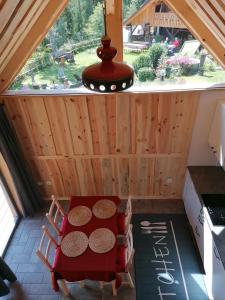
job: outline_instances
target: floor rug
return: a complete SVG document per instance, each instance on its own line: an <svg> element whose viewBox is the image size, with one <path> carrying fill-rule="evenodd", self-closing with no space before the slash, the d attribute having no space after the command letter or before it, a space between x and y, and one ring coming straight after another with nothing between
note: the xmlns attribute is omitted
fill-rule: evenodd
<svg viewBox="0 0 225 300"><path fill-rule="evenodd" d="M133 230L135 254L134 262L135 264L135 275L137 300L208 300L207 294L202 276L203 272L201 261L194 244L189 226L188 221L185 215L176 215L162 214L158 215L142 214L133 215Z"/></svg>

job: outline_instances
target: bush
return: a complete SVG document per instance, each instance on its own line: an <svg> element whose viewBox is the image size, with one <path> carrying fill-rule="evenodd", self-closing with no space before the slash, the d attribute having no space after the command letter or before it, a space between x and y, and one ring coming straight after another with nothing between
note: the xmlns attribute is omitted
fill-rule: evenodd
<svg viewBox="0 0 225 300"><path fill-rule="evenodd" d="M137 75L140 81L142 82L149 81L147 80L152 81L154 80L156 76L155 77L155 73L153 69L146 67L142 67L144 68L140 68Z"/></svg>
<svg viewBox="0 0 225 300"><path fill-rule="evenodd" d="M167 49L162 45L157 43L153 45L152 45L149 50L149 55L151 63L151 66L156 70L158 66L159 61L162 55L166 55L167 51Z"/></svg>
<svg viewBox="0 0 225 300"><path fill-rule="evenodd" d="M197 73L199 69L199 59L193 58L186 56L184 56L176 57L175 56L170 58L166 61L167 64L172 66L174 68L179 68L181 69L180 73L185 76L189 76L193 75Z"/></svg>
<svg viewBox="0 0 225 300"><path fill-rule="evenodd" d="M217 68L217 64L211 60L206 60L204 64L203 69L205 72L215 72Z"/></svg>
<svg viewBox="0 0 225 300"><path fill-rule="evenodd" d="M137 75L138 73L138 71L142 68L146 67L150 67L150 63L151 63L149 55L144 54L140 54L138 57L133 63L134 70Z"/></svg>

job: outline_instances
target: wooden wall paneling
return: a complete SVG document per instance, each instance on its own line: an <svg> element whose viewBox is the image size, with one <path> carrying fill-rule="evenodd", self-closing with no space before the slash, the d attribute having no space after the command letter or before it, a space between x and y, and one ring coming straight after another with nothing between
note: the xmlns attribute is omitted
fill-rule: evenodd
<svg viewBox="0 0 225 300"><path fill-rule="evenodd" d="M188 146L190 142L196 112L198 103L199 93L174 93L173 96L172 124L172 131L170 136L171 140L171 153L181 153L185 156L188 150Z"/></svg>
<svg viewBox="0 0 225 300"><path fill-rule="evenodd" d="M130 119L131 117L131 110L130 97L129 95L117 94L116 103L116 153L126 154L130 153L131 147L131 122L133 122L134 121Z"/></svg>
<svg viewBox="0 0 225 300"><path fill-rule="evenodd" d="M132 137L131 146L131 152L139 154L144 153L150 153L149 144L149 135L148 133L151 127L151 101L147 95L138 95L138 94L131 97L131 139Z"/></svg>
<svg viewBox="0 0 225 300"><path fill-rule="evenodd" d="M96 195L96 191L95 180L91 159L76 159L76 164L77 172L79 179L80 188L82 196L83 195Z"/></svg>
<svg viewBox="0 0 225 300"><path fill-rule="evenodd" d="M136 197L176 198L181 196L185 167L199 96L199 92L180 92L182 93L142 94L126 94L75 96L50 96L33 96L3 97L4 101L27 159L31 163L36 182L40 185L43 196L48 198L53 194L63 199L72 195L118 195L126 197L130 194Z"/></svg>
<svg viewBox="0 0 225 300"><path fill-rule="evenodd" d="M73 155L73 150L72 139L68 121L67 113L65 103L63 98L61 97L45 97L44 102L51 130L52 136L54 143L55 147L56 155L69 155L69 156Z"/></svg>
<svg viewBox="0 0 225 300"><path fill-rule="evenodd" d="M171 109L172 111L171 102L171 94L169 94L165 93L165 94L162 93L157 95L157 99L153 99L155 100L153 101L157 101L158 105L157 114L157 123L158 121L157 129L155 133L157 140L156 145L157 143L157 153L169 153L170 149L169 148L170 138L169 140L170 134L170 129ZM155 98L155 94L154 97Z"/></svg>
<svg viewBox="0 0 225 300"><path fill-rule="evenodd" d="M72 140L73 150L74 154L93 154L93 146L91 129L89 113L87 104L87 100L86 96L80 96L74 97L65 97L64 100L66 104L68 122L69 124L70 133Z"/></svg>
<svg viewBox="0 0 225 300"><path fill-rule="evenodd" d="M23 150L26 157L33 156L37 154L36 147L32 136L32 132L31 130L29 117L27 113L26 106L26 99L22 97L21 98L11 97L9 102L7 100L5 105L8 113L9 118L10 118L13 125L16 133L19 138L20 145Z"/></svg>
<svg viewBox="0 0 225 300"><path fill-rule="evenodd" d="M111 154L115 154L116 152L116 96L112 94L111 95L107 95L105 96L106 100L106 110L107 114L108 130L108 134L109 152Z"/></svg>
<svg viewBox="0 0 225 300"><path fill-rule="evenodd" d="M102 195L104 194L103 189L104 191L104 186L103 188L104 183L102 171L102 167L101 165L102 163L100 158L92 158L91 160L93 171L95 186L96 194L98 195Z"/></svg>
<svg viewBox="0 0 225 300"><path fill-rule="evenodd" d="M138 196L148 196L153 195L154 188L155 168L155 162L156 158L154 157L139 157L137 158L131 158L130 161L130 194L137 197Z"/></svg>
<svg viewBox="0 0 225 300"><path fill-rule="evenodd" d="M104 195L112 195L114 194L114 190L113 173L113 166L112 159L110 158L103 158L101 160L102 176L103 190Z"/></svg>
<svg viewBox="0 0 225 300"><path fill-rule="evenodd" d="M129 188L130 174L130 170L129 159L127 158L118 158L117 160L118 166L119 184L119 195L125 196L129 195L130 187Z"/></svg>
<svg viewBox="0 0 225 300"><path fill-rule="evenodd" d="M46 171L45 162L46 161L35 160L37 159L33 159L29 160L29 165L31 169L32 175L35 181L38 186L40 192L43 198L48 198L53 194L57 195L52 185L49 185L45 183L49 181L49 177Z"/></svg>
<svg viewBox="0 0 225 300"><path fill-rule="evenodd" d="M81 195L80 187L79 182L78 173L77 175L76 161L73 159L61 159L57 160L58 167L60 171L60 173L62 180L64 188L65 194L64 192L64 196L73 195Z"/></svg>
<svg viewBox="0 0 225 300"><path fill-rule="evenodd" d="M37 153L40 155L56 155L56 150L53 138L48 116L45 105L44 99L41 97L30 97L28 98L24 98L26 103L27 110L28 112L31 125L32 136L34 140L34 143L36 146Z"/></svg>
<svg viewBox="0 0 225 300"><path fill-rule="evenodd" d="M106 104L107 99L103 96L90 96L92 97L88 97L88 108L91 127L93 144L94 154L109 154L110 152L108 139L109 139L107 111L106 106L107 108L107 102Z"/></svg>

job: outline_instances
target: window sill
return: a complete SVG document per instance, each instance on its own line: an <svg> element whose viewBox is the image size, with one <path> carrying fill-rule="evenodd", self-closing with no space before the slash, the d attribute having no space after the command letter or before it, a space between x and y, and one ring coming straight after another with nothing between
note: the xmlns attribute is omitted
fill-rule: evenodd
<svg viewBox="0 0 225 300"><path fill-rule="evenodd" d="M176 84L172 85L168 85L150 86L133 86L127 90L119 93L155 93L178 92L182 92L189 91L187 92L198 91L221 90L225 90L225 84L201 84L201 88L198 84ZM94 92L83 87L73 89L67 89L45 90L8 90L0 95L1 96L23 96L21 95L28 96L41 96L39 95L48 96L53 95L57 96L64 95L85 95L96 94L100 95L105 93L100 93Z"/></svg>

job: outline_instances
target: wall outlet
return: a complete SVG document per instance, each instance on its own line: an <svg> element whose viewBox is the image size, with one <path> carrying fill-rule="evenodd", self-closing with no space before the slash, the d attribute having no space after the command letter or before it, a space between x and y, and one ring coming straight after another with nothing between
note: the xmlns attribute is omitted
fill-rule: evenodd
<svg viewBox="0 0 225 300"><path fill-rule="evenodd" d="M174 180L170 177L169 176L166 180L166 181L167 184L171 184L173 181Z"/></svg>
<svg viewBox="0 0 225 300"><path fill-rule="evenodd" d="M51 181L46 181L46 185L50 186L51 185L52 185Z"/></svg>

